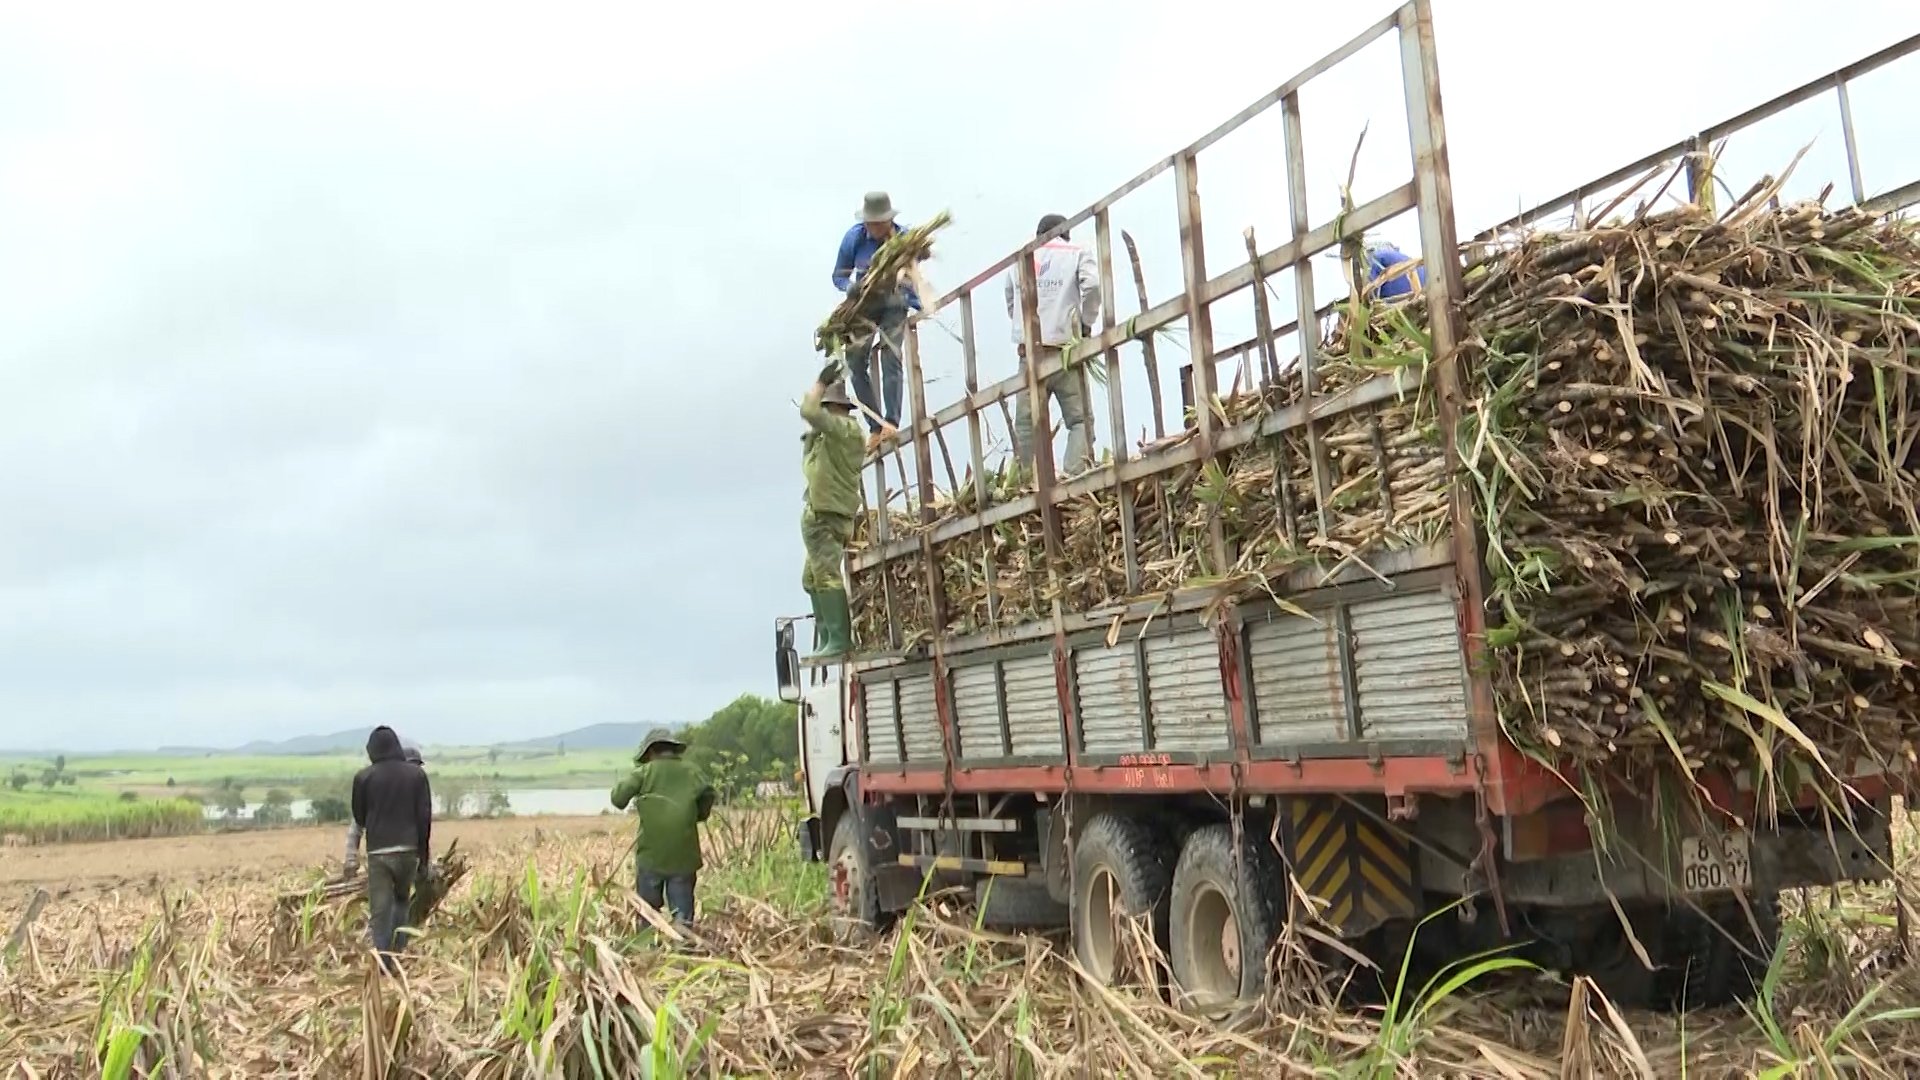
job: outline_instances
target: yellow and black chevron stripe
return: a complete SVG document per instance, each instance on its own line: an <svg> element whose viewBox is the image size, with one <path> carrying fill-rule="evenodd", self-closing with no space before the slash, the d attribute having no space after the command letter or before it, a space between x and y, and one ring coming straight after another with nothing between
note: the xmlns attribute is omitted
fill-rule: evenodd
<svg viewBox="0 0 1920 1080"><path fill-rule="evenodd" d="M1414 916L1417 904L1413 857L1408 839L1339 795L1294 796L1288 800L1291 869L1303 892L1317 899L1321 919L1346 935L1358 934L1391 919Z"/></svg>

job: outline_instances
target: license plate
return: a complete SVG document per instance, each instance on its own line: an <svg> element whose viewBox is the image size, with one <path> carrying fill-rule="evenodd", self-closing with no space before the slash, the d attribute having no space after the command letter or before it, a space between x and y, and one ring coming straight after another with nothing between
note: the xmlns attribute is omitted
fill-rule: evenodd
<svg viewBox="0 0 1920 1080"><path fill-rule="evenodd" d="M1682 886L1688 892L1708 892L1747 888L1753 884L1749 836L1743 832L1729 832L1724 834L1692 837L1683 842L1681 856Z"/></svg>

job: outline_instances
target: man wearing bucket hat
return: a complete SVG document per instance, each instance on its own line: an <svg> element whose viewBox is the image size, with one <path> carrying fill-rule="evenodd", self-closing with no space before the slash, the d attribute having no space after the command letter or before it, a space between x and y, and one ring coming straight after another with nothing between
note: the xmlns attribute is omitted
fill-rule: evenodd
<svg viewBox="0 0 1920 1080"><path fill-rule="evenodd" d="M875 444L892 434L900 419L902 391L902 354L907 313L921 309L919 296L904 282L897 291L873 299L861 314L872 323L873 330L855 339L848 348L847 359L854 394L868 412L867 423ZM898 222L888 193L877 191L866 194L855 225L845 233L840 243L832 279L837 290L850 292L869 268L872 258L886 241L907 228ZM871 360L878 356L883 395L877 400L872 385Z"/></svg>
<svg viewBox="0 0 1920 1080"><path fill-rule="evenodd" d="M676 922L693 922L695 883L702 863L698 825L710 815L716 794L682 755L686 746L663 727L650 731L634 757L635 767L610 793L613 806L624 811L633 803L638 819L638 833L634 847L638 896L653 908L669 910Z"/></svg>
<svg viewBox="0 0 1920 1080"><path fill-rule="evenodd" d="M851 615L842 570L843 553L851 538L860 503L860 473L864 452L859 423L851 416L852 406L840 379L838 359L824 367L802 402L800 412L809 429L803 437L803 471L806 487L801 526L806 558L801 582L812 603L816 633L815 657L839 656L851 650Z"/></svg>

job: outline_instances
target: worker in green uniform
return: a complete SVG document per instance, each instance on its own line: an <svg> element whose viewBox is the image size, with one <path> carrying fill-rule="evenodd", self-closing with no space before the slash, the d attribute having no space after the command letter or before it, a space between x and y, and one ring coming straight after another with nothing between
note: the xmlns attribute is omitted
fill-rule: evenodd
<svg viewBox="0 0 1920 1080"><path fill-rule="evenodd" d="M807 555L801 583L811 598L816 630L816 657L841 656L852 649L851 618L841 565L860 505L860 474L865 452L865 438L840 379L841 360L835 359L822 370L801 404L801 415L810 428L803 438L803 471L807 488L800 528Z"/></svg>
<svg viewBox="0 0 1920 1080"><path fill-rule="evenodd" d="M635 803L639 830L634 848L638 897L656 909L669 910L676 921L690 924L694 919L694 892L702 860L698 825L709 817L715 801L714 790L682 756L686 745L673 738L665 728L651 730L635 755L635 768L611 790L612 805L622 810Z"/></svg>

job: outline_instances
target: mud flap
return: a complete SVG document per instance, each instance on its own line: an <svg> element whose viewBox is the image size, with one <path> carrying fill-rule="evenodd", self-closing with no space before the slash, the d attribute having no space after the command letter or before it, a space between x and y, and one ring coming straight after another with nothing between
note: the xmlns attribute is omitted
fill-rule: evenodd
<svg viewBox="0 0 1920 1080"><path fill-rule="evenodd" d="M1404 834L1387 824L1384 797L1377 795L1311 795L1287 799L1287 863L1302 892L1312 898L1319 918L1345 937L1354 937L1392 920L1416 916L1420 906L1413 847Z"/></svg>

